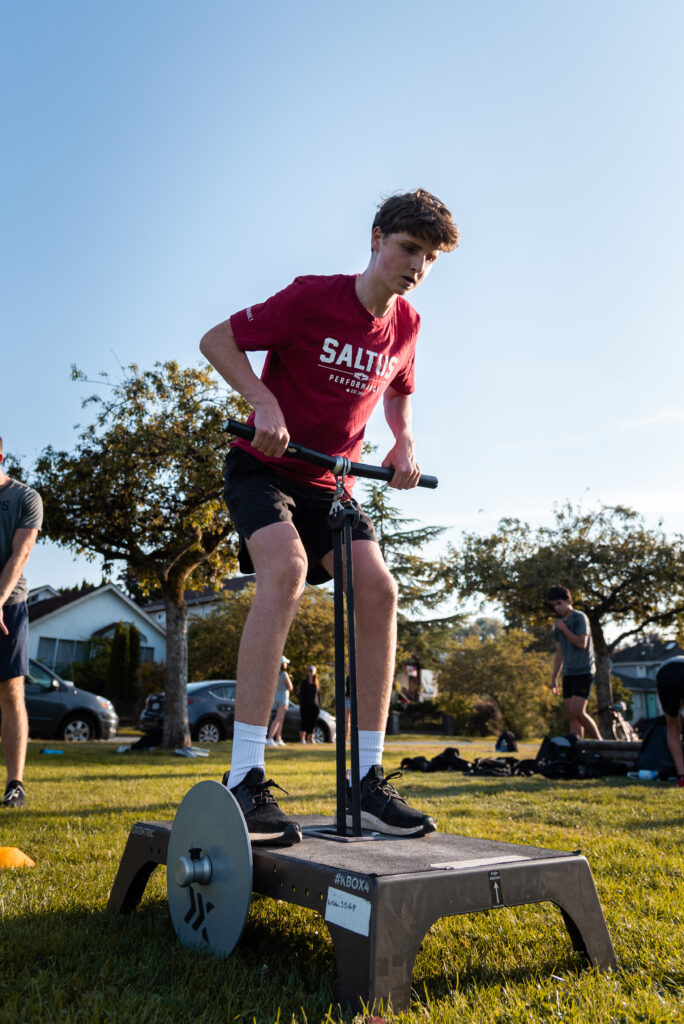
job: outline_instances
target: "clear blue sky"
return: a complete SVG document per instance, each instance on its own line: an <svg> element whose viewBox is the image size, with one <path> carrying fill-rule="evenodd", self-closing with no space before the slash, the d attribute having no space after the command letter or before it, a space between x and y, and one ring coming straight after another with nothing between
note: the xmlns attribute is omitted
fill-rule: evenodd
<svg viewBox="0 0 684 1024"><path fill-rule="evenodd" d="M143 368L166 358L199 363L198 340L208 327L289 283L299 273L356 272L366 266L373 208L384 194L423 185L451 206L463 236L458 252L442 258L412 300L423 317L413 422L422 469L440 476L440 490L401 497L405 513L452 527L450 540L465 528L488 533L503 514L549 523L554 501L625 502L672 531L684 530L684 487L681 481L684 360L684 5L678 0L543 0L291 2L192 0L29 0L0 2L0 82L3 97L0 331L2 338L0 429L7 450L29 465L45 445L72 447L87 387L69 381L72 362L92 376L136 360ZM29 584L68 585L100 571L45 543L30 558ZM390 441L378 411L367 436L386 450Z"/></svg>

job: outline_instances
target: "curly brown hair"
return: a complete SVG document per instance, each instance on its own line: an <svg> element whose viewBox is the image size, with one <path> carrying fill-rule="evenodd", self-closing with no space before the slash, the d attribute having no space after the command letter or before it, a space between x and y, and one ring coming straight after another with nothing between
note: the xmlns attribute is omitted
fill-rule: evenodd
<svg viewBox="0 0 684 1024"><path fill-rule="evenodd" d="M449 252L457 247L459 239L459 232L447 207L434 195L423 189L417 189L411 192L396 194L385 199L378 208L372 227L379 227L384 236L403 231L427 240L438 250Z"/></svg>
<svg viewBox="0 0 684 1024"><path fill-rule="evenodd" d="M552 585L549 589L546 595L546 601L551 604L555 601L565 601L572 602L571 592L564 586L560 585Z"/></svg>

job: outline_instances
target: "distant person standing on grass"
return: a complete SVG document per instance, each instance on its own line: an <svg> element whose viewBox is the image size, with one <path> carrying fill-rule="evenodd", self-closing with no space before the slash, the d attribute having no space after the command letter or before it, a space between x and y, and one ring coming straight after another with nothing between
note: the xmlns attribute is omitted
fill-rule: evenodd
<svg viewBox="0 0 684 1024"><path fill-rule="evenodd" d="M663 663L658 670L656 675L658 696L666 719L668 748L672 756L677 776L677 786L684 789L684 754L682 744L682 735L684 696L684 657L678 656Z"/></svg>
<svg viewBox="0 0 684 1024"><path fill-rule="evenodd" d="M594 721L587 713L587 702L594 678L595 664L594 655L588 620L585 614L572 608L572 596L566 587L555 585L550 588L545 598L558 616L554 631L556 647L552 673L551 691L558 696L558 677L562 669L562 690L569 721L569 731L583 739L586 730L590 738L601 739L600 733Z"/></svg>
<svg viewBox="0 0 684 1024"><path fill-rule="evenodd" d="M284 655L281 659L281 667L277 682L274 702L276 709L275 715L267 735L266 744L272 746L284 746L285 742L282 737L282 729L289 702L289 695L293 690L293 685L287 670L288 660Z"/></svg>
<svg viewBox="0 0 684 1024"><path fill-rule="evenodd" d="M314 731L320 710L320 690L316 666L309 665L307 669L307 675L300 684L299 692L300 706L300 743L314 743Z"/></svg>
<svg viewBox="0 0 684 1024"><path fill-rule="evenodd" d="M42 525L43 510L41 497L35 490L11 478L2 470L3 446L0 437L0 711L2 716L1 737L7 772L7 780L2 806L12 808L24 807L26 799L23 778L28 738L28 721L24 698L24 677L29 672L28 649L28 589L23 571Z"/></svg>

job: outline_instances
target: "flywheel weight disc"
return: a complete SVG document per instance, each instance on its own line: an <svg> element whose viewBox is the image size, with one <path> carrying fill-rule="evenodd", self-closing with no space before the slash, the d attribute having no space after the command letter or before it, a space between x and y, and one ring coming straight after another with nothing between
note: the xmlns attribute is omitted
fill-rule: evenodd
<svg viewBox="0 0 684 1024"><path fill-rule="evenodd" d="M167 857L167 890L169 909L176 933L182 945L204 949L217 957L228 957L239 941L247 918L252 894L252 854L245 821L235 799L225 786L215 781L206 780L193 786L180 803L170 832Z"/></svg>

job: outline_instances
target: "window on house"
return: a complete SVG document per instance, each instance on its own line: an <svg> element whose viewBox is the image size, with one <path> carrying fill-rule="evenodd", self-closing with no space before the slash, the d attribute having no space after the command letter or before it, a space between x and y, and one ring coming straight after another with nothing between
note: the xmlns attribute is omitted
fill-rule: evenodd
<svg viewBox="0 0 684 1024"><path fill-rule="evenodd" d="M40 637L38 646L37 659L60 674L70 671L71 664L75 662L82 663L88 660L90 651L90 642L58 638Z"/></svg>
<svg viewBox="0 0 684 1024"><path fill-rule="evenodd" d="M150 646L140 646L140 662L150 662L154 660L154 648Z"/></svg>
<svg viewBox="0 0 684 1024"><path fill-rule="evenodd" d="M37 659L49 667L54 669L54 663L57 639L48 637L40 637L38 646Z"/></svg>
<svg viewBox="0 0 684 1024"><path fill-rule="evenodd" d="M55 657L54 670L61 675L69 672L73 659L75 642L71 640L58 639Z"/></svg>

